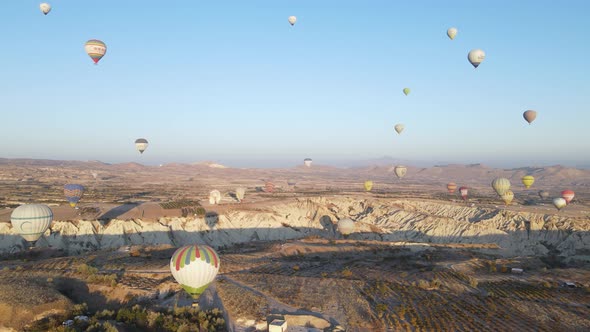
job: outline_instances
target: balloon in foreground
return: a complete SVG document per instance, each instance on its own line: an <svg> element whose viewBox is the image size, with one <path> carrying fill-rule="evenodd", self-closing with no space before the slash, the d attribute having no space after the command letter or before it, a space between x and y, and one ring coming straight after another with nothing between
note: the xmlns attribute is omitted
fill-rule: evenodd
<svg viewBox="0 0 590 332"><path fill-rule="evenodd" d="M244 198L246 189L242 187L238 187L236 190L236 197L240 203Z"/></svg>
<svg viewBox="0 0 590 332"><path fill-rule="evenodd" d="M40 9L44 15L47 15L51 10L51 5L47 3L41 3L40 5Z"/></svg>
<svg viewBox="0 0 590 332"><path fill-rule="evenodd" d="M135 141L136 150L137 149L142 155L147 148L149 144L147 140L143 138L140 138Z"/></svg>
<svg viewBox="0 0 590 332"><path fill-rule="evenodd" d="M464 187L460 187L459 190L461 196L463 200L467 200L468 192L469 189L468 188L463 186Z"/></svg>
<svg viewBox="0 0 590 332"><path fill-rule="evenodd" d="M288 18L288 22L293 26L296 23L297 19L295 16L291 16Z"/></svg>
<svg viewBox="0 0 590 332"><path fill-rule="evenodd" d="M350 219L346 218L338 221L338 223L337 227L339 232L344 235L348 235L352 233L354 230L354 222Z"/></svg>
<svg viewBox="0 0 590 332"><path fill-rule="evenodd" d="M457 188L457 185L456 184L451 182L447 184L447 189L450 194L453 194Z"/></svg>
<svg viewBox="0 0 590 332"><path fill-rule="evenodd" d="M560 210L568 204L564 198L554 198L553 201L553 205L559 210Z"/></svg>
<svg viewBox="0 0 590 332"><path fill-rule="evenodd" d="M371 190L373 186L373 182L369 180L368 180L364 182L364 187L366 191L371 191Z"/></svg>
<svg viewBox="0 0 590 332"><path fill-rule="evenodd" d="M196 299L206 290L210 283L214 281L220 267L220 260L214 249L206 245L189 245L180 248L173 253L170 263L170 269L172 274L175 279L189 295Z"/></svg>
<svg viewBox="0 0 590 332"><path fill-rule="evenodd" d="M401 124L396 124L394 127L395 131L399 134L401 134L405 128L405 125Z"/></svg>
<svg viewBox="0 0 590 332"><path fill-rule="evenodd" d="M541 199L545 199L549 198L550 194L548 191L542 190L538 192L539 195Z"/></svg>
<svg viewBox="0 0 590 332"><path fill-rule="evenodd" d="M83 195L84 191L84 187L82 185L78 184L66 184L64 187L64 194L71 207L75 207L80 200Z"/></svg>
<svg viewBox="0 0 590 332"><path fill-rule="evenodd" d="M513 191L509 190L502 195L501 196L502 200L504 201L506 205L509 205L512 201L514 197Z"/></svg>
<svg viewBox="0 0 590 332"><path fill-rule="evenodd" d="M528 110L523 113L523 115L524 119L530 124L536 119L537 113L537 112L532 110Z"/></svg>
<svg viewBox="0 0 590 332"><path fill-rule="evenodd" d="M308 167L310 167L312 163L312 159L310 158L305 158L304 161L304 165Z"/></svg>
<svg viewBox="0 0 590 332"><path fill-rule="evenodd" d="M574 191L570 190L565 190L561 192L561 195L564 200L565 198L566 203L568 204L572 201L575 196L575 195Z"/></svg>
<svg viewBox="0 0 590 332"><path fill-rule="evenodd" d="M447 30L447 34L450 39L453 40L455 37L458 31L456 28L452 27Z"/></svg>
<svg viewBox="0 0 590 332"><path fill-rule="evenodd" d="M505 178L495 178L497 179L493 180L492 185L493 188L499 196L502 196L505 192L509 190L511 185L509 180Z"/></svg>
<svg viewBox="0 0 590 332"><path fill-rule="evenodd" d="M410 89L409 88L405 88L404 87L403 92L406 96L410 93Z"/></svg>
<svg viewBox="0 0 590 332"><path fill-rule="evenodd" d="M106 53L107 49L107 47L105 43L99 40L91 39L93 40L88 40L85 45L85 51L91 58L96 65Z"/></svg>
<svg viewBox="0 0 590 332"><path fill-rule="evenodd" d="M37 241L45 232L49 227L53 219L53 212L47 205L39 204L26 204L18 207L11 213L11 223L14 230L16 232L23 237L26 241L33 242Z"/></svg>
<svg viewBox="0 0 590 332"><path fill-rule="evenodd" d="M522 182L528 190L533 184L535 180L533 176L529 175L527 175L522 178Z"/></svg>
<svg viewBox="0 0 590 332"><path fill-rule="evenodd" d="M394 172L398 178L402 178L406 175L407 171L407 168L404 166L399 165L394 168Z"/></svg>
<svg viewBox="0 0 590 332"><path fill-rule="evenodd" d="M476 68L484 61L485 57L485 53L483 50L479 49L474 49L469 52L468 57L469 62Z"/></svg>

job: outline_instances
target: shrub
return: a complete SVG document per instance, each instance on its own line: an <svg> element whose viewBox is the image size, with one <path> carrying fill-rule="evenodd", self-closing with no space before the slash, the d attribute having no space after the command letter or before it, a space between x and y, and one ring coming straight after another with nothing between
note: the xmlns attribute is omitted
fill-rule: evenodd
<svg viewBox="0 0 590 332"><path fill-rule="evenodd" d="M347 267L345 267L342 271L342 275L345 277L351 277L353 274L351 270Z"/></svg>
<svg viewBox="0 0 590 332"><path fill-rule="evenodd" d="M471 287L476 288L477 288L478 284L478 282L476 278L469 276L469 283Z"/></svg>
<svg viewBox="0 0 590 332"><path fill-rule="evenodd" d="M196 209L196 213L197 217L202 218L204 218L206 215L206 211L203 207L199 207Z"/></svg>

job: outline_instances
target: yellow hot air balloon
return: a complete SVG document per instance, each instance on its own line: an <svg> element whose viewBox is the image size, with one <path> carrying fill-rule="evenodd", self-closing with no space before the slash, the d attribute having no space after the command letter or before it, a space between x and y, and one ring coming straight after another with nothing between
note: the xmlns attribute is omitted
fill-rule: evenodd
<svg viewBox="0 0 590 332"><path fill-rule="evenodd" d="M455 37L458 31L457 28L452 27L447 30L447 34L450 39L453 40Z"/></svg>
<svg viewBox="0 0 590 332"><path fill-rule="evenodd" d="M297 20L296 16L290 16L288 19L288 21L293 27L294 25L295 24Z"/></svg>
<svg viewBox="0 0 590 332"><path fill-rule="evenodd" d="M522 178L522 182L528 190L533 184L535 180L533 176L529 175L527 175Z"/></svg>
<svg viewBox="0 0 590 332"><path fill-rule="evenodd" d="M514 195L512 191L511 190L507 190L503 195L501 195L502 200L504 201L506 205L510 205L514 197Z"/></svg>
<svg viewBox="0 0 590 332"><path fill-rule="evenodd" d="M366 191L371 191L371 190L373 186L373 182L370 180L368 180L364 182L364 187Z"/></svg>
<svg viewBox="0 0 590 332"><path fill-rule="evenodd" d="M511 185L509 180L505 178L495 178L497 179L493 180L492 185L493 188L499 196L502 196L505 192L509 190Z"/></svg>
<svg viewBox="0 0 590 332"><path fill-rule="evenodd" d="M407 96L410 92L411 90L408 88L404 88L403 91L403 93Z"/></svg>

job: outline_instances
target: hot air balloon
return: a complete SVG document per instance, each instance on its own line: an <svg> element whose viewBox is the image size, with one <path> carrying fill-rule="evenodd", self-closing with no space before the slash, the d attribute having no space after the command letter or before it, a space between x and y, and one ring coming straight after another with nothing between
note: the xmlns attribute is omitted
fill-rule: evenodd
<svg viewBox="0 0 590 332"><path fill-rule="evenodd" d="M196 306L196 302L199 297L215 279L220 267L220 260L218 255L214 249L206 245L188 245L177 249L170 259L170 269L173 277L193 299L193 306Z"/></svg>
<svg viewBox="0 0 590 332"><path fill-rule="evenodd" d="M273 193L275 189L275 186L272 182L268 181L265 184L264 191L269 193Z"/></svg>
<svg viewBox="0 0 590 332"><path fill-rule="evenodd" d="M568 204L572 201L575 196L575 195L574 191L570 190L565 190L561 192L561 195L564 200L565 198L566 203Z"/></svg>
<svg viewBox="0 0 590 332"><path fill-rule="evenodd" d="M554 198L553 200L553 204L558 210L558 211L560 210L567 205L567 201L563 198Z"/></svg>
<svg viewBox="0 0 590 332"><path fill-rule="evenodd" d="M293 27L295 23L296 23L297 19L295 16L290 16L288 19L288 21Z"/></svg>
<svg viewBox="0 0 590 332"><path fill-rule="evenodd" d="M149 144L147 140L143 138L140 138L135 141L136 150L137 149L142 155L147 148Z"/></svg>
<svg viewBox="0 0 590 332"><path fill-rule="evenodd" d="M505 192L509 190L511 185L509 180L505 178L495 178L497 179L493 180L492 185L493 188L499 196L502 196Z"/></svg>
<svg viewBox="0 0 590 332"><path fill-rule="evenodd" d="M537 112L532 110L528 110L523 113L523 115L524 119L530 124L536 119L537 113Z"/></svg>
<svg viewBox="0 0 590 332"><path fill-rule="evenodd" d="M410 89L409 88L405 88L404 87L403 92L406 96L410 93Z"/></svg>
<svg viewBox="0 0 590 332"><path fill-rule="evenodd" d="M209 199L209 203L213 205L214 204L219 204L219 203L221 200L221 195L219 191L217 190L213 190L210 192Z"/></svg>
<svg viewBox="0 0 590 332"><path fill-rule="evenodd" d="M47 15L51 10L51 5L47 3L41 3L40 5L40 9L44 15Z"/></svg>
<svg viewBox="0 0 590 332"><path fill-rule="evenodd" d="M463 186L459 188L459 191L461 196L463 200L467 200L468 192L469 188L464 186Z"/></svg>
<svg viewBox="0 0 590 332"><path fill-rule="evenodd" d="M399 165L394 167L394 172L398 178L402 179L406 174L407 173L407 169L405 166Z"/></svg>
<svg viewBox="0 0 590 332"><path fill-rule="evenodd" d="M455 37L458 31L456 28L452 27L447 30L447 34L450 39L453 40Z"/></svg>
<svg viewBox="0 0 590 332"><path fill-rule="evenodd" d="M366 191L371 191L371 190L373 186L373 182L370 180L368 180L364 182L364 187Z"/></svg>
<svg viewBox="0 0 590 332"><path fill-rule="evenodd" d="M483 50L479 49L474 49L469 52L468 57L469 62L476 68L484 61L485 57L485 53Z"/></svg>
<svg viewBox="0 0 590 332"><path fill-rule="evenodd" d="M395 131L399 134L401 134L404 129L405 129L405 125L401 124L396 124L394 127Z"/></svg>
<svg viewBox="0 0 590 332"><path fill-rule="evenodd" d="M312 163L312 159L310 158L305 158L304 161L304 165L308 167L310 167Z"/></svg>
<svg viewBox="0 0 590 332"><path fill-rule="evenodd" d="M98 175L98 173L94 171L92 172L91 173L91 174L95 180L97 179Z"/></svg>
<svg viewBox="0 0 590 332"><path fill-rule="evenodd" d="M522 178L522 182L528 190L533 184L535 180L533 176L529 175L527 175Z"/></svg>
<svg viewBox="0 0 590 332"><path fill-rule="evenodd" d="M504 194L501 195L502 200L504 201L506 205L509 205L512 201L514 197L514 195L512 191L511 190L507 190Z"/></svg>
<svg viewBox="0 0 590 332"><path fill-rule="evenodd" d="M447 189L449 193L449 194L453 194L455 191L457 187L458 186L454 183L452 182L447 184Z"/></svg>
<svg viewBox="0 0 590 332"><path fill-rule="evenodd" d="M347 218L339 220L337 226L338 230L342 235L347 236L353 232L355 227L354 223L351 219Z"/></svg>
<svg viewBox="0 0 590 332"><path fill-rule="evenodd" d="M236 197L240 203L244 198L246 189L242 187L238 187L236 190Z"/></svg>
<svg viewBox="0 0 590 332"><path fill-rule="evenodd" d="M64 187L64 194L71 207L76 207L77 204L80 200L83 195L84 191L84 187L82 185L78 184L66 184Z"/></svg>
<svg viewBox="0 0 590 332"><path fill-rule="evenodd" d="M39 204L26 204L18 207L11 213L11 223L14 231L21 235L25 240L33 244L42 236L49 227L53 219L53 212L47 205Z"/></svg>
<svg viewBox="0 0 590 332"><path fill-rule="evenodd" d="M550 194L548 191L542 190L538 192L539 195L541 199L545 199L549 198Z"/></svg>
<svg viewBox="0 0 590 332"><path fill-rule="evenodd" d="M93 40L88 40L85 45L85 50L87 54L91 57L95 64L97 64L106 53L107 49L107 47L105 43L99 40L91 39Z"/></svg>

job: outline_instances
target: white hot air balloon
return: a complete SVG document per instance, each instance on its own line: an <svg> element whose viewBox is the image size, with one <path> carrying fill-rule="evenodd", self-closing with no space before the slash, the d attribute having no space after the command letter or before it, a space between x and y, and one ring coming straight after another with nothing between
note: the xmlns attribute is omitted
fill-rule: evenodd
<svg viewBox="0 0 590 332"><path fill-rule="evenodd" d="M288 19L288 21L293 27L295 23L296 23L297 19L295 16L290 16Z"/></svg>
<svg viewBox="0 0 590 332"><path fill-rule="evenodd" d="M483 50L479 49L474 49L469 52L468 57L469 62L476 68L484 61L485 57L485 53Z"/></svg>
<svg viewBox="0 0 590 332"><path fill-rule="evenodd" d="M46 15L51 11L51 5L47 3L41 3L40 5L40 9L43 14Z"/></svg>
<svg viewBox="0 0 590 332"><path fill-rule="evenodd" d="M140 138L135 141L136 150L137 149L142 155L147 148L149 144L147 140L143 138Z"/></svg>
<svg viewBox="0 0 590 332"><path fill-rule="evenodd" d="M212 204L219 204L219 203L221 200L221 195L219 191L218 190L214 190L210 192L209 199L209 203Z"/></svg>
<svg viewBox="0 0 590 332"><path fill-rule="evenodd" d="M399 134L401 134L405 128L405 125L403 124L396 124L394 127L395 131Z"/></svg>
<svg viewBox="0 0 590 332"><path fill-rule="evenodd" d="M19 234L27 241L33 243L37 241L46 231L50 226L53 219L53 212L47 205L39 204L26 204L18 207L11 213L11 223L15 232Z"/></svg>
<svg viewBox="0 0 590 332"><path fill-rule="evenodd" d="M310 167L311 166L313 161L312 160L311 158L305 158L304 161L304 165L308 167Z"/></svg>
<svg viewBox="0 0 590 332"><path fill-rule="evenodd" d="M236 197L240 203L244 198L246 189L242 187L238 187L236 190Z"/></svg>
<svg viewBox="0 0 590 332"><path fill-rule="evenodd" d="M568 204L564 198L554 198L553 200L553 204L558 210L558 211L560 210Z"/></svg>
<svg viewBox="0 0 590 332"><path fill-rule="evenodd" d="M98 172L94 171L92 171L91 174L95 180L96 180L98 176Z"/></svg>
<svg viewBox="0 0 590 332"><path fill-rule="evenodd" d="M218 255L214 249L206 245L189 245L177 249L170 259L170 269L172 274L175 279L194 300L194 305L199 297L215 279L220 267L220 260Z"/></svg>
<svg viewBox="0 0 590 332"><path fill-rule="evenodd" d="M458 31L457 29L458 28L452 27L448 29L447 32L448 37L452 40L454 39Z"/></svg>
<svg viewBox="0 0 590 332"><path fill-rule="evenodd" d="M354 223L351 219L347 218L338 221L338 225L337 226L338 230L342 235L347 236L353 232L355 227Z"/></svg>
<svg viewBox="0 0 590 332"><path fill-rule="evenodd" d="M398 178L402 179L406 174L407 173L407 169L405 166L399 165L394 167L394 172Z"/></svg>

